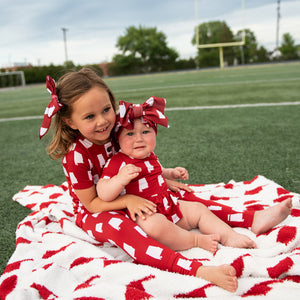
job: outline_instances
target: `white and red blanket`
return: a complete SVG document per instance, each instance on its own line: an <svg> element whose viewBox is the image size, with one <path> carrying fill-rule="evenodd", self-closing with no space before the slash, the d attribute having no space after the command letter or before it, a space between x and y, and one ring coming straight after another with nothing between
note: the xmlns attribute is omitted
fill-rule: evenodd
<svg viewBox="0 0 300 300"><path fill-rule="evenodd" d="M16 248L0 278L0 300L45 299L113 299L119 300L158 299L237 299L242 297L248 299L257 299L261 297L269 299L299 299L300 295L300 195L289 192L274 182L258 175L250 182L238 182L230 181L229 185L224 183L193 186L201 199L213 199L239 210L249 205L271 206L291 196L293 200L293 208L290 216L283 222L268 232L257 236L247 229L237 228L236 230L249 236L258 244L258 249L239 249L221 246L215 255L197 247L181 253L190 258L201 258L204 264L217 265L226 263L235 266L239 280L238 290L232 294L202 279L163 271L148 266L135 264L125 252L109 244L98 244L74 224L71 201L65 184L58 186L27 186L12 198L16 201L34 211L21 222L16 231Z"/></svg>

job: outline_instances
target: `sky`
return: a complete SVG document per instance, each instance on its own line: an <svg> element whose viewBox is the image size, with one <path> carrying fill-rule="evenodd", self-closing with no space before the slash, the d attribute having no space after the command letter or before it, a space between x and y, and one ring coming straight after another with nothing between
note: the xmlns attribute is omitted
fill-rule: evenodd
<svg viewBox="0 0 300 300"><path fill-rule="evenodd" d="M155 27L166 35L168 47L174 48L179 54L180 58L186 59L196 56L197 50L191 43L196 24L212 21L225 21L234 34L244 28L248 28L255 34L258 44L263 46L269 51L274 50L276 44L277 0L244 0L244 13L242 9L242 0L94 0L53 0L49 1L33 0L0 0L0 68L10 66L19 63L29 63L35 66L52 64L59 65L64 63L66 56L62 27L66 29L67 58L77 65L91 64L111 61L114 55L120 53L116 45L118 38L126 33L126 28L132 26ZM280 44L284 33L290 33L296 44L300 44L300 0L281 0L280 6L279 38ZM196 13L196 1L198 9Z"/></svg>

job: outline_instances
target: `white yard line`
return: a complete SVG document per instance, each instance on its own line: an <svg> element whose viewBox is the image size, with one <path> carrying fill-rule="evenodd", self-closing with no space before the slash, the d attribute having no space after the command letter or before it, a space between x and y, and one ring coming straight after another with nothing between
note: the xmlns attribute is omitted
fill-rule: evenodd
<svg viewBox="0 0 300 300"><path fill-rule="evenodd" d="M296 105L300 105L300 101L296 101L298 102L291 102L271 103L263 103L247 104L227 105L206 106L200 106L186 107L182 107L166 108L165 111L169 111L188 110L192 110L211 109L216 109L233 108L258 107L277 106Z"/></svg>
<svg viewBox="0 0 300 300"><path fill-rule="evenodd" d="M12 121L25 120L41 119L44 117L42 116L27 116L25 117L18 117L8 118L4 118L0 119L0 122Z"/></svg>
<svg viewBox="0 0 300 300"><path fill-rule="evenodd" d="M226 105L205 106L198 106L184 107L180 107L166 108L165 111L176 111L193 110L212 109L216 109L237 108L241 108L258 107L279 106L281 106L300 105L300 101L295 101L297 102L290 102L270 103L264 103L246 104ZM27 116L25 117L4 118L0 119L0 122L13 121L26 120L41 119L44 117L42 116Z"/></svg>
<svg viewBox="0 0 300 300"><path fill-rule="evenodd" d="M175 85L157 86L147 87L132 89L126 89L114 90L114 93L135 92L145 91L150 90L159 90L172 89L196 87L215 86L237 85L238 84L251 84L255 83L258 84L263 83L267 83L293 81L299 81L299 77L294 77L292 78L287 78L281 79L283 78L273 79L264 79L252 80L242 81L224 82L202 83L194 83L181 85L179 84Z"/></svg>

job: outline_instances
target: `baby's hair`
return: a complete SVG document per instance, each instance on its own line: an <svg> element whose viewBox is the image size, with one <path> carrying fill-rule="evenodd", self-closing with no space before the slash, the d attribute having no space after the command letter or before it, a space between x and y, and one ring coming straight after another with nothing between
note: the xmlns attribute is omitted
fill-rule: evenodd
<svg viewBox="0 0 300 300"><path fill-rule="evenodd" d="M102 79L92 70L88 68L83 68L78 71L72 71L65 74L57 81L56 90L58 99L63 105L62 109L55 115L51 126L53 133L52 139L47 149L47 153L54 159L58 159L62 157L67 153L79 134L79 131L71 128L66 124L65 119L71 118L72 110L72 104L78 100L83 95L91 89L95 87L99 87L107 91L114 111L116 111L115 97L110 89Z"/></svg>

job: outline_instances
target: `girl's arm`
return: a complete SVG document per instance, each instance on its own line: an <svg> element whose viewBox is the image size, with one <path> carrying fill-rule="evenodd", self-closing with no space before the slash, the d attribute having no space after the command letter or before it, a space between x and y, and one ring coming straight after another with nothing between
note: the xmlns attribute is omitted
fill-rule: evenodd
<svg viewBox="0 0 300 300"><path fill-rule="evenodd" d="M110 178L105 178L105 177L100 179L97 184L97 193L100 198L105 201L112 201L116 199L121 193L125 187L125 186L129 184L130 181L138 176L141 169L131 164L128 164L121 168L117 175L114 176Z"/></svg>
<svg viewBox="0 0 300 300"><path fill-rule="evenodd" d="M90 188L81 190L75 190L76 195L80 201L90 213L97 213L105 211L119 210L127 208L129 211L131 218L135 221L137 215L144 219L145 217L144 215L145 213L150 215L156 212L156 205L150 201L134 195L123 195L118 197L113 201L107 202L109 201L104 201L97 196L95 185Z"/></svg>

